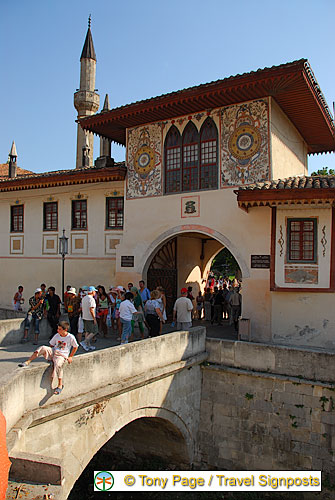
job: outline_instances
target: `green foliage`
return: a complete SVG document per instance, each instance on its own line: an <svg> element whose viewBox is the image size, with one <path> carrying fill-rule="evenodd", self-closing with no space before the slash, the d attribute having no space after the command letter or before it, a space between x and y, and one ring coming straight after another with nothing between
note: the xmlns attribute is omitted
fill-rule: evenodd
<svg viewBox="0 0 335 500"><path fill-rule="evenodd" d="M213 260L211 267L212 270L218 272L222 275L235 275L240 268L236 260L226 247L219 252Z"/></svg>
<svg viewBox="0 0 335 500"><path fill-rule="evenodd" d="M245 398L249 400L253 399L254 395L249 393L246 393L245 396Z"/></svg>
<svg viewBox="0 0 335 500"><path fill-rule="evenodd" d="M320 176L335 175L335 170L330 168L328 172L328 167L323 167L323 168L311 173L311 176Z"/></svg>

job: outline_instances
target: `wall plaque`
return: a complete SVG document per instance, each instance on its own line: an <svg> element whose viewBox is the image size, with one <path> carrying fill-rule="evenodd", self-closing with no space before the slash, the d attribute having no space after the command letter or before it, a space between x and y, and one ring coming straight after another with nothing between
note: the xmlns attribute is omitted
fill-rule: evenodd
<svg viewBox="0 0 335 500"><path fill-rule="evenodd" d="M121 267L134 267L134 256L121 256Z"/></svg>
<svg viewBox="0 0 335 500"><path fill-rule="evenodd" d="M251 255L251 268L269 269L270 267L270 255Z"/></svg>

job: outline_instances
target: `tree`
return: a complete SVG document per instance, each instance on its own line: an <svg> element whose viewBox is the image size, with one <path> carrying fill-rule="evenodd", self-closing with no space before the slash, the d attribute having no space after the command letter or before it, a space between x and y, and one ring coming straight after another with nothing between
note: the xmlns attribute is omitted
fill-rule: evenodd
<svg viewBox="0 0 335 500"><path fill-rule="evenodd" d="M223 248L215 257L212 262L211 269L218 272L222 275L235 275L238 269L239 271L239 266L237 262L234 257L227 248Z"/></svg>
<svg viewBox="0 0 335 500"><path fill-rule="evenodd" d="M323 168L311 173L311 176L322 176L331 175L335 175L335 170L330 168L328 173L328 167L323 167Z"/></svg>

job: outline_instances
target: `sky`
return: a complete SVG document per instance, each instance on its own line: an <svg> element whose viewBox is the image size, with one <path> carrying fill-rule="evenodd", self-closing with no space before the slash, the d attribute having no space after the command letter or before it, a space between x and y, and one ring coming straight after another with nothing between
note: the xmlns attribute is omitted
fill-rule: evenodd
<svg viewBox="0 0 335 500"><path fill-rule="evenodd" d="M88 15L92 16L92 33L97 59L96 85L100 98L101 108L107 92L112 108L165 93L227 77L304 58L308 59L332 113L335 96L334 24L335 0L282 0L278 2L256 0L252 3L247 0L169 0L165 2L157 0L66 0L10 0L0 0L0 56L2 75L0 79L1 105L0 140L0 163L6 163L13 139L16 143L19 167L37 172L74 168L76 151L76 111L73 105L73 94L79 86L80 57L86 34ZM335 153L309 156L309 172L327 166L335 169ZM124 161L125 148L112 144L112 155L116 161ZM99 156L99 141L97 137L93 157Z"/></svg>

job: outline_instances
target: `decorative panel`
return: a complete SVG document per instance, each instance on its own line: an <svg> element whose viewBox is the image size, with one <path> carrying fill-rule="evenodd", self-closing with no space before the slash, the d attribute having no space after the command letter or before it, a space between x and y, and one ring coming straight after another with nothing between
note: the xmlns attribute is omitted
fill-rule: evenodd
<svg viewBox="0 0 335 500"><path fill-rule="evenodd" d="M256 182L270 180L269 135L269 108L267 98L222 108L221 113L221 187L227 187L248 184Z"/></svg>
<svg viewBox="0 0 335 500"><path fill-rule="evenodd" d="M185 196L181 198L181 216L182 218L193 217L199 217L200 215L200 196L198 195L195 195L191 196Z"/></svg>
<svg viewBox="0 0 335 500"><path fill-rule="evenodd" d="M42 246L42 253L45 254L57 254L58 252L58 236L57 234L53 235L49 234L47 235L43 235Z"/></svg>
<svg viewBox="0 0 335 500"><path fill-rule="evenodd" d="M313 284L318 284L318 267L304 266L285 266L285 283Z"/></svg>
<svg viewBox="0 0 335 500"><path fill-rule="evenodd" d="M162 195L162 126L160 122L143 127L139 127L128 130L127 151L127 166L128 170L127 181L127 199L143 197L156 196Z"/></svg>
<svg viewBox="0 0 335 500"><path fill-rule="evenodd" d="M86 233L83 233L79 234L71 234L71 254L87 254L88 250L87 238L87 234Z"/></svg>
<svg viewBox="0 0 335 500"><path fill-rule="evenodd" d="M18 236L10 236L10 254L23 254L24 246L24 236L22 235Z"/></svg>
<svg viewBox="0 0 335 500"><path fill-rule="evenodd" d="M120 239L116 238L114 233L112 234L105 234L105 254L109 254L115 255L116 251L116 244L117 246L120 242Z"/></svg>

